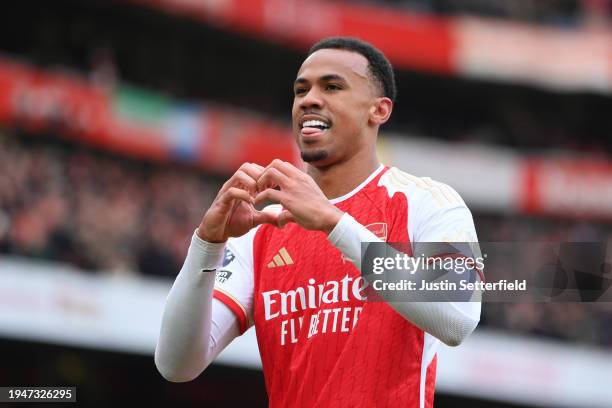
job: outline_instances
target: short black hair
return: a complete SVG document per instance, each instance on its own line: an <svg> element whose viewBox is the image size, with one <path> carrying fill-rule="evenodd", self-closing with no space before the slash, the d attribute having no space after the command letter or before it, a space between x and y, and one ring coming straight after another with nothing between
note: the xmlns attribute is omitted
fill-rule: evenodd
<svg viewBox="0 0 612 408"><path fill-rule="evenodd" d="M368 67L373 80L381 88L383 95L395 101L397 92L395 83L394 72L391 64L384 54L374 46L366 42L356 38L350 37L330 37L319 41L312 46L308 52L308 56L321 49L336 49L345 50L358 53L365 57L368 62Z"/></svg>

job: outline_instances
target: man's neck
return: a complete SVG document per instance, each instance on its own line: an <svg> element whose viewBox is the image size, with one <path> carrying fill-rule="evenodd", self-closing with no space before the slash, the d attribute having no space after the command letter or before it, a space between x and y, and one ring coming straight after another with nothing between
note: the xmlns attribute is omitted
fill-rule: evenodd
<svg viewBox="0 0 612 408"><path fill-rule="evenodd" d="M371 154L365 157L362 155L356 155L347 161L324 168L317 168L311 165L308 166L307 172L316 182L328 199L333 199L344 195L352 191L370 176L381 164L375 154Z"/></svg>

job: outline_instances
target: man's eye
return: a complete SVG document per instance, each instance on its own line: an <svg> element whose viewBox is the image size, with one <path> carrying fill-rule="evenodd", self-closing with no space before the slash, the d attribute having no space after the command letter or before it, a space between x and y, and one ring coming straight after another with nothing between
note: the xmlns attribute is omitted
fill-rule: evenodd
<svg viewBox="0 0 612 408"><path fill-rule="evenodd" d="M306 89L304 88L296 88L294 91L295 95L300 95L305 93L306 91Z"/></svg>
<svg viewBox="0 0 612 408"><path fill-rule="evenodd" d="M333 84L327 84L325 89L328 90L340 90L341 88L340 86Z"/></svg>

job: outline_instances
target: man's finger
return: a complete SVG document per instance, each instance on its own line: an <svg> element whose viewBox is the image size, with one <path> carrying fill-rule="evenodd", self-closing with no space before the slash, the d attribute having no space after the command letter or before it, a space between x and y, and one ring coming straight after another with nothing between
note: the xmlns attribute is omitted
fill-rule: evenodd
<svg viewBox="0 0 612 408"><path fill-rule="evenodd" d="M287 210L283 210L279 216L278 217L278 227L282 228L287 224L291 222L296 222L296 221L292 213Z"/></svg>
<svg viewBox="0 0 612 408"><path fill-rule="evenodd" d="M262 191L269 188L273 188L277 186L284 188L289 180L290 179L275 168L267 168L256 182L257 190Z"/></svg>
<svg viewBox="0 0 612 408"><path fill-rule="evenodd" d="M291 164L291 163L283 161L279 159L274 159L266 168L266 170L271 168L275 168L283 174L288 177L294 177L297 175L305 174L301 170Z"/></svg>
<svg viewBox="0 0 612 408"><path fill-rule="evenodd" d="M254 163L244 163L240 168L239 170L243 171L253 179L256 181L261 175L265 169L264 167Z"/></svg>
<svg viewBox="0 0 612 408"><path fill-rule="evenodd" d="M233 200L238 199L242 200L249 203L253 203L253 198L246 190L235 187L230 187L227 191L222 194L219 199L219 203L224 204L230 204Z"/></svg>
<svg viewBox="0 0 612 408"><path fill-rule="evenodd" d="M253 218L253 223L254 223L253 227L257 226L261 224L270 224L276 226L280 225L278 222L279 214L268 211L256 211Z"/></svg>
<svg viewBox="0 0 612 408"><path fill-rule="evenodd" d="M251 192L255 192L257 188L256 181L254 178L242 170L238 170L237 172L233 174L231 178L224 184L220 191L225 192L232 187L243 187L247 190Z"/></svg>
<svg viewBox="0 0 612 408"><path fill-rule="evenodd" d="M285 197L285 193L281 191L272 189L269 188L257 194L254 200L254 204L259 204L263 202L270 201L283 204L282 203Z"/></svg>

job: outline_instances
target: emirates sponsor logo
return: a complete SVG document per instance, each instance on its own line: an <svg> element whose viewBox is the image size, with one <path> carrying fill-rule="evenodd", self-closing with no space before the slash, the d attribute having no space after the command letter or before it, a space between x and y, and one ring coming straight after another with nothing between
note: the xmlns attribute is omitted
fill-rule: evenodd
<svg viewBox="0 0 612 408"><path fill-rule="evenodd" d="M368 283L360 276L354 279L347 274L340 281L332 280L319 283L314 279L310 278L307 285L283 292L276 290L261 292L264 304L264 313L266 321L284 317L295 313L301 316L282 320L279 327L280 341L281 345L295 343L301 338L308 339L317 334L322 333L349 332L355 325L362 307L349 304L348 307L328 307L343 302L366 301L365 291ZM308 315L307 332L301 332L304 325L304 315ZM310 310L316 310L315 312L305 313Z"/></svg>

